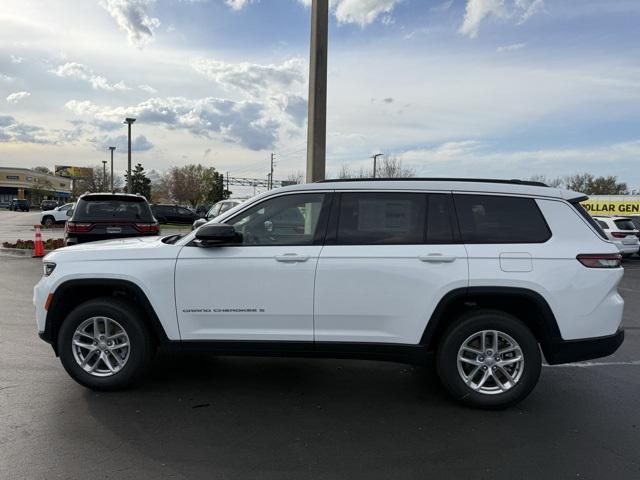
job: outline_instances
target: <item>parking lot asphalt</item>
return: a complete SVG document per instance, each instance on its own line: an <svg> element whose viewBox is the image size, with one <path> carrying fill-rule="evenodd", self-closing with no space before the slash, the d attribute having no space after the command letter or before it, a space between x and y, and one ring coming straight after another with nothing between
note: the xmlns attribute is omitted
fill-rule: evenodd
<svg viewBox="0 0 640 480"><path fill-rule="evenodd" d="M0 479L105 478L316 479L517 478L640 479L640 259L628 261L620 291L626 301L624 321L627 337L620 350L611 357L574 365L543 368L540 382L532 394L515 408L496 412L473 410L452 403L439 385L433 369L370 361L238 358L160 353L146 379L136 388L118 393L94 393L76 384L66 374L49 346L37 338L31 294L41 272L41 263L29 258L0 258Z"/></svg>

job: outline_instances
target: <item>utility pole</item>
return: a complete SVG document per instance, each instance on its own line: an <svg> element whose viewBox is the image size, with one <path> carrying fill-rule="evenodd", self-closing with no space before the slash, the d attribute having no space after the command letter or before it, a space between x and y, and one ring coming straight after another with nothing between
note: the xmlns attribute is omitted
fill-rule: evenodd
<svg viewBox="0 0 640 480"><path fill-rule="evenodd" d="M309 83L307 158L307 164L306 181L310 183L325 179L326 165L326 136L327 80L328 32L329 0L312 0Z"/></svg>
<svg viewBox="0 0 640 480"><path fill-rule="evenodd" d="M134 118L125 118L125 122L128 126L128 157L127 180L127 193L131 194L132 192L131 166L131 125L137 120Z"/></svg>
<svg viewBox="0 0 640 480"><path fill-rule="evenodd" d="M383 156L383 154L375 154L371 157L373 160L373 178L376 178L377 170L377 158L381 156Z"/></svg>
<svg viewBox="0 0 640 480"><path fill-rule="evenodd" d="M273 187L273 180L274 164L275 154L271 152L270 172L269 177L269 189L270 191Z"/></svg>
<svg viewBox="0 0 640 480"><path fill-rule="evenodd" d="M229 173L227 170L226 175L226 191L229 192Z"/></svg>
<svg viewBox="0 0 640 480"><path fill-rule="evenodd" d="M102 186L102 190L106 190L107 184L106 171L106 167L107 161L105 160L102 161L103 165L103 173Z"/></svg>
<svg viewBox="0 0 640 480"><path fill-rule="evenodd" d="M114 154L114 150L117 148L113 146L109 147L108 147L110 151L111 155L111 166L110 181L111 193L113 194L115 193L114 188L114 180L113 176L114 176L113 164Z"/></svg>

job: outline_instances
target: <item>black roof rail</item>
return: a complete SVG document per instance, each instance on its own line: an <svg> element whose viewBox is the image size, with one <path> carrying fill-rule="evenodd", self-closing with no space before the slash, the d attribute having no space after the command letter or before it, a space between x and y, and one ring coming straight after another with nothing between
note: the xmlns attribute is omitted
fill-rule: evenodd
<svg viewBox="0 0 640 480"><path fill-rule="evenodd" d="M494 183L501 184L509 184L533 186L548 187L548 185L542 182L521 180L519 179L493 179L471 178L439 177L407 177L405 178L364 178L342 179L327 179L318 181L314 183L343 182L364 182L387 181L431 181L454 182Z"/></svg>

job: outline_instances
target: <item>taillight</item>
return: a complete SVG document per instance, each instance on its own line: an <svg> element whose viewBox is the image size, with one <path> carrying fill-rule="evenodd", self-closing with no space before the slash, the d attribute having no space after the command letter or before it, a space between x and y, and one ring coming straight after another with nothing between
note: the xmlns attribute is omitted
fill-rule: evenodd
<svg viewBox="0 0 640 480"><path fill-rule="evenodd" d="M144 233L159 233L159 227L157 223L137 223L136 222L135 227L139 232Z"/></svg>
<svg viewBox="0 0 640 480"><path fill-rule="evenodd" d="M68 221L66 224L66 228L67 232L74 233L81 233L88 232L93 228L93 224L89 223L80 223Z"/></svg>
<svg viewBox="0 0 640 480"><path fill-rule="evenodd" d="M621 254L580 254L575 258L581 263L585 266L589 268L617 268L621 266Z"/></svg>
<svg viewBox="0 0 640 480"><path fill-rule="evenodd" d="M615 238L625 238L629 235L627 233L621 232L612 232L611 235Z"/></svg>

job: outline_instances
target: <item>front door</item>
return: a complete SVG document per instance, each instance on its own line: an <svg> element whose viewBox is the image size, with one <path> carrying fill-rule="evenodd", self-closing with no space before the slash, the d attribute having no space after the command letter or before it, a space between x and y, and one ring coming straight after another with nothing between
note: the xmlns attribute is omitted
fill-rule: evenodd
<svg viewBox="0 0 640 480"><path fill-rule="evenodd" d="M313 297L315 272L325 230L329 195L324 193L291 193L268 198L225 221L236 229L244 238L241 245L209 247L198 246L196 242L182 249L177 261L175 278L177 310L182 340L313 341Z"/></svg>

